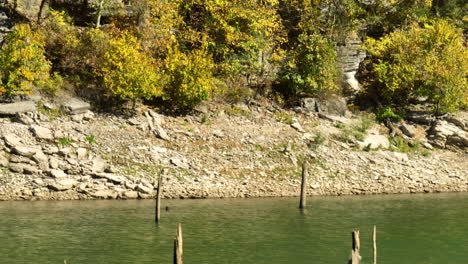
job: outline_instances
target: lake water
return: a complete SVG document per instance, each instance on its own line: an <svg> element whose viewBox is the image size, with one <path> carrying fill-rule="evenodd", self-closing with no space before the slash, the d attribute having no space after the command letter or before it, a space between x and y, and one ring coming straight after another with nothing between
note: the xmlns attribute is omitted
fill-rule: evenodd
<svg viewBox="0 0 468 264"><path fill-rule="evenodd" d="M62 264L65 258L71 264L172 263L172 250L177 224L182 222L184 237L184 262L194 264L257 264L346 263L351 247L351 230L360 229L363 263L372 263L372 228L375 223L378 229L377 237L379 264L455 264L468 263L468 194L427 194L423 195L406 195L351 197L308 197L308 210L303 213L297 209L298 199L236 199L214 200L179 200L163 201L165 206L169 206L169 212L163 211L161 223L157 227L153 221L154 201L72 201L50 202L0 202L0 263L11 264L32 264L53 263Z"/></svg>

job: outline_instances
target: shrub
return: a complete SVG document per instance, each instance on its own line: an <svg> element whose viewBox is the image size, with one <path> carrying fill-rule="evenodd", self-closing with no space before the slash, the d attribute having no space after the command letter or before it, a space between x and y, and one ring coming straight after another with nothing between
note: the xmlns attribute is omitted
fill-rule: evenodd
<svg viewBox="0 0 468 264"><path fill-rule="evenodd" d="M34 88L45 89L52 89L56 80L58 82L60 78L56 74L54 79L50 76L51 64L46 58L44 54L45 39L42 35L35 31L27 24L20 24L15 26L13 32L7 35L5 41L6 44L0 49L0 95L5 94L6 96L19 95L26 95L31 93Z"/></svg>
<svg viewBox="0 0 468 264"><path fill-rule="evenodd" d="M213 63L210 57L206 52L201 50L197 51L193 51L188 54L183 53L175 48L170 51L165 62L164 69L167 80L164 89L164 94L163 98L171 103L180 110L187 110L191 109L209 97L210 92L214 89L212 71Z"/></svg>
<svg viewBox="0 0 468 264"><path fill-rule="evenodd" d="M379 122L383 122L386 120L390 120L396 122L400 121L403 118L401 114L395 113L391 107L382 107L377 113L376 118Z"/></svg>
<svg viewBox="0 0 468 264"><path fill-rule="evenodd" d="M299 38L299 44L297 48L293 50L289 58L280 71L278 79L275 85L275 90L287 97L302 95L310 95L314 96L334 93L338 92L337 80L339 75L339 71L336 62L336 54L330 41L319 35L315 34L311 35L301 35Z"/></svg>
<svg viewBox="0 0 468 264"><path fill-rule="evenodd" d="M468 104L468 55L461 32L454 26L443 20L438 20L423 27L413 26L406 31L398 31L385 36L381 40L367 39L366 48L372 56L372 74L375 80L370 84L370 88L383 98L387 103L406 104L412 97L423 96L427 97L429 102L433 103L435 112L445 112L454 111Z"/></svg>
<svg viewBox="0 0 468 264"><path fill-rule="evenodd" d="M45 46L46 56L53 64L54 69L56 69L62 72L72 72L78 64L80 64L78 53L80 42L77 29L72 25L71 18L69 17L63 12L51 10L42 22L39 27L41 34L45 36Z"/></svg>
<svg viewBox="0 0 468 264"><path fill-rule="evenodd" d="M96 70L96 74L102 78L104 87L114 96L120 99L133 101L144 98L149 99L153 97L162 95L161 78L157 73L154 61L144 53L139 50L139 43L137 39L126 31L117 36L110 39L108 48L105 52L100 67Z"/></svg>

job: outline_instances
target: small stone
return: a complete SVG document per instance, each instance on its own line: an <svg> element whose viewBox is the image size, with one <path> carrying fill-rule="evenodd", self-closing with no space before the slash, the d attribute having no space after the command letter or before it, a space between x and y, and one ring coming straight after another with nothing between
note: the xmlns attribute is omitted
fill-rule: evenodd
<svg viewBox="0 0 468 264"><path fill-rule="evenodd" d="M77 181L73 179L59 179L61 180L56 180L56 181L51 183L48 185L49 189L51 189L57 191L63 191L71 189L77 184Z"/></svg>
<svg viewBox="0 0 468 264"><path fill-rule="evenodd" d="M62 156L66 156L70 154L72 150L71 148L66 147L64 148L59 149L58 154Z"/></svg>
<svg viewBox="0 0 468 264"><path fill-rule="evenodd" d="M148 194L152 193L153 190L149 187L146 186L142 184L139 184L136 188L136 190L142 193Z"/></svg>
<svg viewBox="0 0 468 264"><path fill-rule="evenodd" d="M170 138L164 129L159 125L155 125L153 132L153 134L157 137L167 141L171 140L170 139Z"/></svg>
<svg viewBox="0 0 468 264"><path fill-rule="evenodd" d="M137 199L138 197L138 192L134 191L126 191L123 193L123 197L129 199Z"/></svg>
<svg viewBox="0 0 468 264"><path fill-rule="evenodd" d="M55 146L51 145L47 145L49 146L43 147L43 152L46 154L50 155L57 154L59 152L59 148Z"/></svg>
<svg viewBox="0 0 468 264"><path fill-rule="evenodd" d="M0 152L0 167L8 167L9 163L8 159L5 157L4 152Z"/></svg>
<svg viewBox="0 0 468 264"><path fill-rule="evenodd" d="M80 99L76 98L72 98L64 103L63 102L63 107L71 114L75 115L76 114L80 114L84 113L90 109L90 104Z"/></svg>
<svg viewBox="0 0 468 264"><path fill-rule="evenodd" d="M93 160L91 170L95 173L99 173L104 172L107 166L107 162L103 159L98 157Z"/></svg>
<svg viewBox="0 0 468 264"><path fill-rule="evenodd" d="M126 177L112 174L104 173L103 173L96 174L97 177L104 178L111 182L115 183L120 184L124 183L126 181Z"/></svg>
<svg viewBox="0 0 468 264"><path fill-rule="evenodd" d="M30 125L34 123L34 120L29 116L25 113L17 113L15 117L15 121L26 125Z"/></svg>
<svg viewBox="0 0 468 264"><path fill-rule="evenodd" d="M225 135L222 130L218 129L217 129L213 131L213 135L216 137L221 138L223 138Z"/></svg>
<svg viewBox="0 0 468 264"><path fill-rule="evenodd" d="M170 161L172 164L178 167L186 169L190 168L189 164L184 160L177 158L172 158Z"/></svg>
<svg viewBox="0 0 468 264"><path fill-rule="evenodd" d="M51 157L49 160L49 164L50 168L54 169L58 169L59 167L59 161L55 158Z"/></svg>
<svg viewBox="0 0 468 264"><path fill-rule="evenodd" d="M67 177L67 175L64 171L56 169L52 169L51 171L50 169L50 176L54 178L63 178Z"/></svg>
<svg viewBox="0 0 468 264"><path fill-rule="evenodd" d="M40 186L44 186L44 181L40 178L36 178L38 179L34 179L33 181L36 185Z"/></svg>
<svg viewBox="0 0 468 264"><path fill-rule="evenodd" d="M47 170L49 167L48 157L41 151L39 151L33 156L33 160L37 162L40 169L43 170Z"/></svg>
<svg viewBox="0 0 468 264"><path fill-rule="evenodd" d="M8 134L4 136L4 140L6 145L12 148L16 147L21 145L21 139L16 135L12 134Z"/></svg>
<svg viewBox="0 0 468 264"><path fill-rule="evenodd" d="M10 171L18 173L23 173L24 169L24 164L18 163L11 163L9 167Z"/></svg>
<svg viewBox="0 0 468 264"><path fill-rule="evenodd" d="M77 152L77 157L79 160L83 160L87 158L87 151L88 153L87 149L83 148L78 148L76 152Z"/></svg>
<svg viewBox="0 0 468 264"><path fill-rule="evenodd" d="M295 129L300 132L304 132L303 128L302 127L299 122L293 122L295 123L291 124L291 127Z"/></svg>
<svg viewBox="0 0 468 264"><path fill-rule="evenodd" d="M45 140L50 140L54 139L52 131L50 129L35 125L31 126L32 133L37 137L37 138Z"/></svg>
<svg viewBox="0 0 468 264"><path fill-rule="evenodd" d="M31 175L35 174L39 174L40 172L38 168L34 166L28 165L30 164L24 164L23 167L23 173L25 174L29 174Z"/></svg>
<svg viewBox="0 0 468 264"><path fill-rule="evenodd" d="M95 118L95 114L92 111L88 110L87 112L83 114L83 120L88 121L93 120Z"/></svg>

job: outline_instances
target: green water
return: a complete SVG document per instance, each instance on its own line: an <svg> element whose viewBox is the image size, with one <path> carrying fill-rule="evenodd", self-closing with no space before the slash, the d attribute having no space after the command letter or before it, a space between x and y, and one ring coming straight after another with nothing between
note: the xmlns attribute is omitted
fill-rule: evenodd
<svg viewBox="0 0 468 264"><path fill-rule="evenodd" d="M302 215L297 208L298 199L193 200L163 201L171 209L163 214L161 224L157 227L153 222L153 201L75 201L53 202L0 202L0 263L17 264L62 263L65 258L71 264L130 263L172 263L172 246L178 222L182 222L184 231L184 262L192 264L217 263L258 264L345 263L351 247L350 230L360 229L363 263L372 263L372 225L377 224L378 231L379 264L426 264L430 263L455 264L468 263L468 194L442 194L438 195L414 195L351 197L311 197L308 201L308 210Z"/></svg>

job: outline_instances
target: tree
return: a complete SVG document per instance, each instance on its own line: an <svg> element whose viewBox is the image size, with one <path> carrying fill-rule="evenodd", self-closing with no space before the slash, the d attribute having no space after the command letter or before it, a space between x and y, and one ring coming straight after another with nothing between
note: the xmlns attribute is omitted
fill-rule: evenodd
<svg viewBox="0 0 468 264"><path fill-rule="evenodd" d="M454 111L468 104L468 55L462 34L456 27L445 20L436 20L422 27L415 25L411 26L408 31L397 31L385 36L381 40L368 39L366 43L367 50L372 56L371 60L372 66L371 74L373 79L368 88L376 92L387 103L394 103L398 105L406 105L411 98L418 96L427 97L428 101L434 104L434 111L440 112Z"/></svg>
<svg viewBox="0 0 468 264"><path fill-rule="evenodd" d="M34 30L27 24L18 24L11 33L6 36L5 44L0 51L0 95L5 94L6 96L19 95L29 95L35 88L44 89L53 88L53 80L50 75L51 69L51 63L46 58L44 54L45 41L44 36ZM56 79L59 79L58 75L55 75Z"/></svg>
<svg viewBox="0 0 468 264"><path fill-rule="evenodd" d="M120 99L136 101L138 99L148 99L162 95L161 77L157 72L155 61L140 51L140 45L136 37L127 32L122 32L117 36L110 39L108 48L104 54L101 62L96 70L96 74L102 78L104 87L114 96Z"/></svg>

